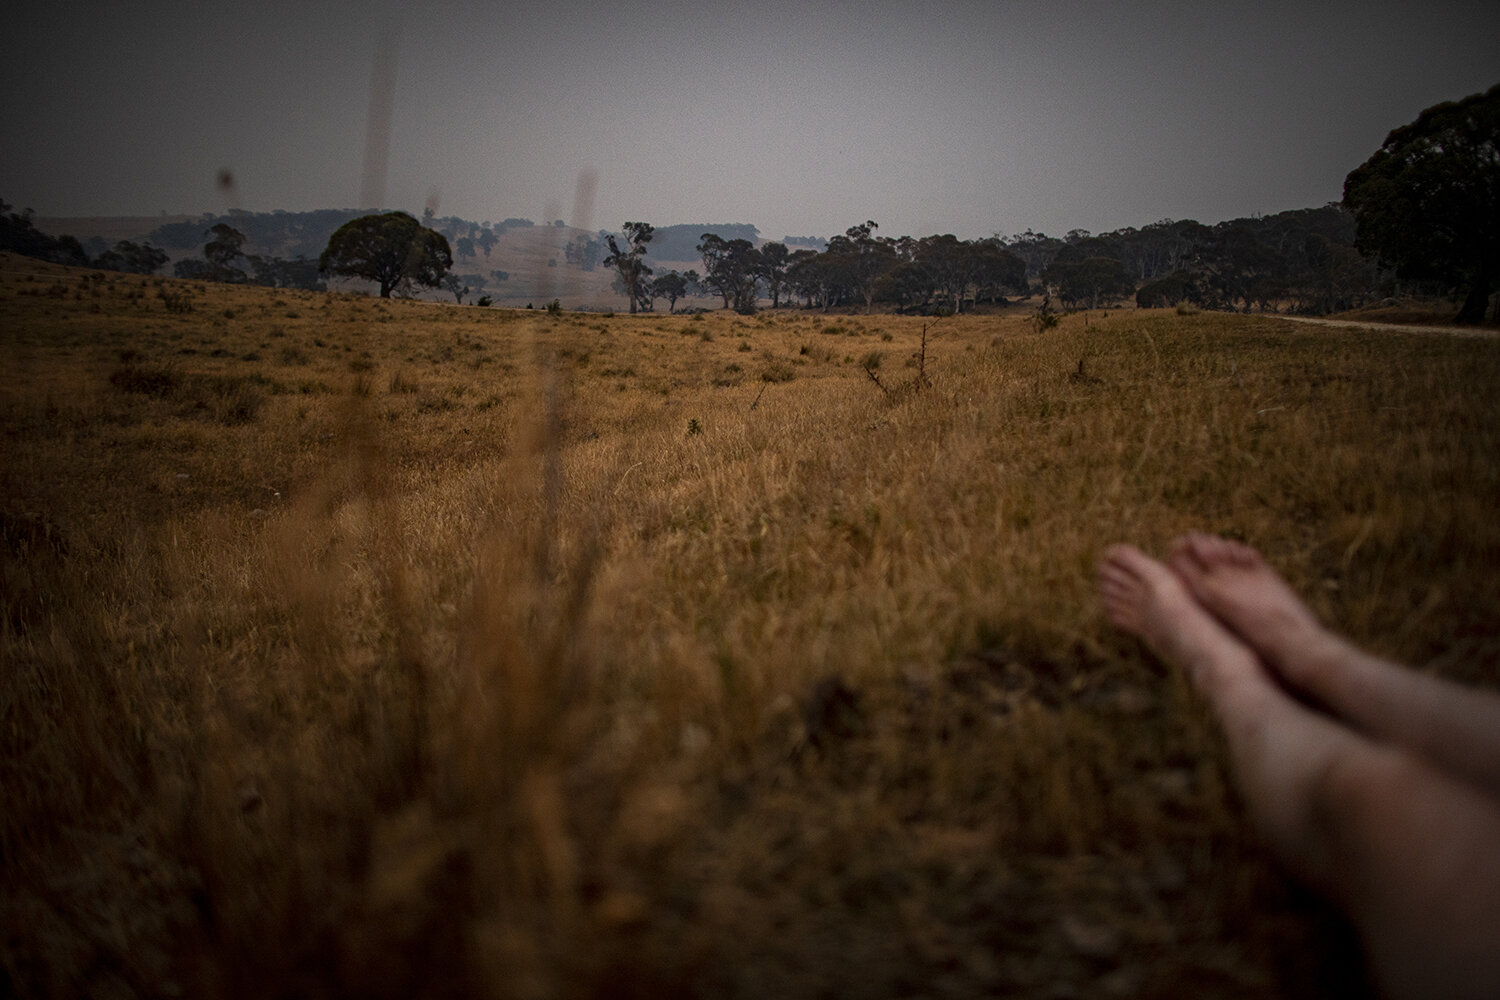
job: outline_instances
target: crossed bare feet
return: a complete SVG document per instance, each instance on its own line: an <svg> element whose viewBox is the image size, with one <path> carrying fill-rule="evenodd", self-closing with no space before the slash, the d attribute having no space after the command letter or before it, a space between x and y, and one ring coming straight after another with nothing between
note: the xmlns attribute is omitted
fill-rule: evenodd
<svg viewBox="0 0 1500 1000"><path fill-rule="evenodd" d="M1253 819L1290 868L1343 905L1361 934L1375 980L1389 997L1491 996L1500 994L1500 697L1459 687L1367 655L1324 627L1279 575L1250 547L1214 536L1191 535L1177 541L1165 565L1126 544L1109 548L1099 567L1099 589L1110 623L1141 638L1156 655L1187 673L1224 726L1234 774Z"/></svg>

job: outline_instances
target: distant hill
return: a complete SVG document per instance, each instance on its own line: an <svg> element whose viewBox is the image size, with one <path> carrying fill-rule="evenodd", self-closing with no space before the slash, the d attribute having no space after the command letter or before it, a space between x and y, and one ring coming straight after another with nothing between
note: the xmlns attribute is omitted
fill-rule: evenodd
<svg viewBox="0 0 1500 1000"><path fill-rule="evenodd" d="M751 224L736 223L710 224L682 224L657 227L648 248L648 257L659 261L684 262L701 260L696 248L705 233L712 233L726 240L743 239L759 245L759 229Z"/></svg>
<svg viewBox="0 0 1500 1000"><path fill-rule="evenodd" d="M215 224L228 224L245 235L247 252L290 258L301 256L315 259L326 246L329 238L340 226L364 213L351 209L331 209L306 212L275 211L268 213L235 211L219 216L203 216L196 220L165 224L157 227L147 237L152 243L175 255L181 253L194 254L203 246L205 232Z"/></svg>
<svg viewBox="0 0 1500 1000"><path fill-rule="evenodd" d="M599 238L600 233L517 218L487 224L451 216L432 219L430 225L448 238L454 253L454 270L471 288L471 299L486 293L506 305L544 304L556 296L569 306L620 307L625 300L612 289L613 272L600 266L587 270L565 260L567 243ZM337 227L365 212L352 209L329 209L305 212L252 212L237 210L221 214L80 218L37 218L37 228L52 235L75 235L94 256L121 240L149 242L168 253L172 261L200 256L208 229L223 222L245 234L245 253L293 259L299 256L316 259ZM757 226L741 223L675 224L656 228L648 255L659 271L665 265L699 265L698 244L705 233L760 243ZM428 292L423 297L446 298L446 293Z"/></svg>

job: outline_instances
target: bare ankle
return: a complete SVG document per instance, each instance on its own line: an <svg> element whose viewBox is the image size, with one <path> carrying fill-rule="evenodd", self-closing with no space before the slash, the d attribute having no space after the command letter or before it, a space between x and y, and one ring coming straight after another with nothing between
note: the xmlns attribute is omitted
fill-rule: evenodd
<svg viewBox="0 0 1500 1000"><path fill-rule="evenodd" d="M1351 664L1358 651L1339 635L1310 620L1287 638L1287 642L1271 657L1273 668L1281 679L1295 691L1329 703L1336 703L1340 692L1347 686Z"/></svg>

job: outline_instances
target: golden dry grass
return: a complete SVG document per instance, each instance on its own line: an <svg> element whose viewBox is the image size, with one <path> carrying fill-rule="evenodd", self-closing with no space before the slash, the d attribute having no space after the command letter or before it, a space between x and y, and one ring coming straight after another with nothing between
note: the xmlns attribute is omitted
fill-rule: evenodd
<svg viewBox="0 0 1500 1000"><path fill-rule="evenodd" d="M1355 333L1255 318L1149 312L1070 317L1040 335L1023 318L951 318L930 326L929 389L904 392L923 320L856 316L561 317L70 272L10 258L0 270L3 461L0 968L13 995L974 996L1360 994L1355 954L1341 921L1284 879L1242 818L1214 727L1188 687L1102 621L1092 590L1093 561L1117 538L1155 549L1189 528L1228 533L1259 545L1324 616L1373 649L1476 684L1500 682L1498 344L1489 341ZM860 368L875 351L890 398Z"/></svg>

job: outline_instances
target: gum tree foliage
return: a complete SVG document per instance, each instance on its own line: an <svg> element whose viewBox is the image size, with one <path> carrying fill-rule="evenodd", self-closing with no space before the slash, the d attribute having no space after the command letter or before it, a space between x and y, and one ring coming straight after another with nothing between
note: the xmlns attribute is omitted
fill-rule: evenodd
<svg viewBox="0 0 1500 1000"><path fill-rule="evenodd" d="M704 233L697 248L706 268L701 282L708 289L721 296L725 307L744 313L754 312L763 261L761 255L750 241L738 238L726 240L714 233Z"/></svg>
<svg viewBox="0 0 1500 1000"><path fill-rule="evenodd" d="M318 262L320 273L363 278L378 283L381 298L389 298L393 289L406 283L431 288L437 287L454 262L447 238L421 224L406 212L393 211L362 216L343 225L332 235Z"/></svg>
<svg viewBox="0 0 1500 1000"><path fill-rule="evenodd" d="M463 301L463 296L470 293L472 288L467 282L467 276L461 276L451 272L444 275L440 283L443 289L454 295L456 303L461 305Z"/></svg>
<svg viewBox="0 0 1500 1000"><path fill-rule="evenodd" d="M291 258L299 256L316 257L326 245L331 235L338 227L363 213L345 209L302 212L252 212L236 209L224 215L205 214L194 220L166 223L154 229L147 237L159 246L179 250L188 250L201 246L204 232L219 223L227 224L245 235L246 243Z"/></svg>
<svg viewBox="0 0 1500 1000"><path fill-rule="evenodd" d="M19 213L10 213L12 206L0 199L0 249L31 257L67 265L82 266L88 264L89 260L79 240L69 235L53 237L36 229L32 221L33 213L29 208Z"/></svg>
<svg viewBox="0 0 1500 1000"><path fill-rule="evenodd" d="M1393 130L1379 149L1345 178L1343 204L1353 212L1357 223L1356 245L1364 254L1376 256L1402 279L1440 281L1466 293L1457 322L1482 322L1488 297L1500 280L1500 133L1500 88L1499 84L1484 93L1430 107L1409 124Z"/></svg>
<svg viewBox="0 0 1500 1000"><path fill-rule="evenodd" d="M913 264L926 274L928 280L924 289L916 273L904 265L898 268L896 290L908 297L921 291L940 296L945 300L942 306L956 314L961 312L965 301L971 298L976 302L983 298L994 301L1008 292L1023 292L1026 288L1026 264L1020 257L1006 249L996 238L962 242L950 233L913 242L906 252Z"/></svg>
<svg viewBox="0 0 1500 1000"><path fill-rule="evenodd" d="M995 237L963 242L949 233L919 239L905 237L895 240L893 246L897 262L881 275L875 290L877 300L894 303L900 312L919 311L961 312L966 302L1000 301L1006 294L1027 292L1026 263Z"/></svg>
<svg viewBox="0 0 1500 1000"><path fill-rule="evenodd" d="M786 283L787 270L790 260L790 252L787 246L780 242L768 242L757 248L760 256L759 269L759 276L766 286L772 300L772 308L779 308L782 289Z"/></svg>
<svg viewBox="0 0 1500 1000"><path fill-rule="evenodd" d="M1057 291L1058 296L1067 307L1099 308L1134 292L1134 282L1122 261L1110 254L1107 244L1098 238L1087 237L1074 241L1058 253L1043 273L1043 280Z"/></svg>
<svg viewBox="0 0 1500 1000"><path fill-rule="evenodd" d="M976 301L985 300L993 303L1004 299L1006 294L1026 295L1029 291L1025 263L1021 258L1008 250L998 238L993 237L971 242L971 252L977 259L975 275L974 296Z"/></svg>
<svg viewBox="0 0 1500 1000"><path fill-rule="evenodd" d="M593 271L600 261L604 247L603 240L587 235L568 242L564 249L564 257L567 262L587 272Z"/></svg>
<svg viewBox="0 0 1500 1000"><path fill-rule="evenodd" d="M1201 306L1208 304L1210 295L1195 275L1187 271L1177 271L1142 285L1136 292L1136 303L1139 308L1160 308L1173 306L1182 302L1189 302Z"/></svg>
<svg viewBox="0 0 1500 1000"><path fill-rule="evenodd" d="M652 269L645 264L644 258L655 228L648 223L626 221L622 227L625 245L621 246L615 234L606 234L605 239L610 252L602 262L606 267L613 267L617 273L618 285L628 297L631 315L637 313L643 305L649 308L647 304L649 293L645 280L652 274Z"/></svg>
<svg viewBox="0 0 1500 1000"><path fill-rule="evenodd" d="M686 276L674 270L670 270L651 281L651 291L654 297L666 298L669 303L669 312L675 312L675 305L677 301L688 293L689 282Z"/></svg>
<svg viewBox="0 0 1500 1000"><path fill-rule="evenodd" d="M268 287L304 289L318 291L326 290L326 284L319 276L317 262L301 256L288 260L272 256L249 255L248 259L253 269L251 281L255 284Z"/></svg>
<svg viewBox="0 0 1500 1000"><path fill-rule="evenodd" d="M168 254L148 243L138 244L124 239L116 243L113 248L99 255L92 263L99 269L147 275L154 274L168 261Z"/></svg>
<svg viewBox="0 0 1500 1000"><path fill-rule="evenodd" d="M247 280L246 272L235 265L236 260L246 259L259 274L270 275L270 268L258 258L249 258L242 252L246 237L242 232L226 223L217 223L200 235L205 241L202 250L202 258L182 258L174 264L173 273L177 278L230 283L241 283Z"/></svg>
<svg viewBox="0 0 1500 1000"><path fill-rule="evenodd" d="M835 260L826 251L820 252L809 249L799 249L791 252L789 260L787 280L793 292L802 297L809 309L819 305L825 313L832 306L841 302L845 291Z"/></svg>
<svg viewBox="0 0 1500 1000"><path fill-rule="evenodd" d="M220 223L213 226L204 234L207 238L202 253L211 270L208 276L211 280L230 282L242 282L247 278L243 270L235 266L235 261L244 257L243 248L246 238L241 231L225 223Z"/></svg>
<svg viewBox="0 0 1500 1000"><path fill-rule="evenodd" d="M866 314L872 310L876 287L883 274L899 262L892 240L875 237L872 232L879 227L873 220L851 227L841 236L831 237L826 252L839 277L864 301Z"/></svg>

